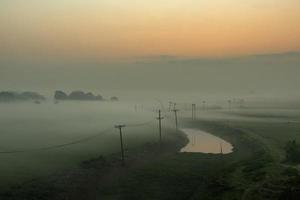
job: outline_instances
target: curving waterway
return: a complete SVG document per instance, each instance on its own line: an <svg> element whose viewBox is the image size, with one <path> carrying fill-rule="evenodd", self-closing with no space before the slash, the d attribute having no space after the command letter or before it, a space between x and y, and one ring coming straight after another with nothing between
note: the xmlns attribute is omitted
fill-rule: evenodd
<svg viewBox="0 0 300 200"><path fill-rule="evenodd" d="M226 154L230 153L233 151L233 147L231 144L224 140L211 134L201 130L188 128L185 128L181 129L187 136L189 140L188 144L179 151L182 152L195 152L208 153L221 154L219 153Z"/></svg>

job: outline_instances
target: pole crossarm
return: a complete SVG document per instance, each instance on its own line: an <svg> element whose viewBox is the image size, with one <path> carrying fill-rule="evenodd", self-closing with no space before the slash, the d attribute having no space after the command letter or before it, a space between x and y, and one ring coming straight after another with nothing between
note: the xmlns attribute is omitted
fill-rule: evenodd
<svg viewBox="0 0 300 200"><path fill-rule="evenodd" d="M121 129L120 128L126 127L126 125L115 125L115 128Z"/></svg>

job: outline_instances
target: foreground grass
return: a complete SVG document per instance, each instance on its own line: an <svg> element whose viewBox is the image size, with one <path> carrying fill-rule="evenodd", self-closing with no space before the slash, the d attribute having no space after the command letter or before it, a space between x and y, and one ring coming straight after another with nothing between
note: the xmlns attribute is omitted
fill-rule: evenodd
<svg viewBox="0 0 300 200"><path fill-rule="evenodd" d="M189 199L231 199L298 199L300 192L300 180L297 169L282 163L281 157L281 147L272 141L277 138L270 135L272 131L266 128L261 132L258 125L246 123L234 123L226 124L216 121L190 121L186 120L183 126L189 128L197 128L211 133L224 139L233 144L234 152L230 154L224 155L193 153L178 153L180 149L187 142L187 138L181 133L170 130L167 131L163 149L159 149L157 144L147 144L127 152L126 166L122 167L119 161L119 155L114 155L98 158L83 162L79 168L66 174L62 174L42 181L35 181L31 183L19 186L8 192L2 194L1 199L75 199L126 199L135 200L170 199L174 200Z"/></svg>
<svg viewBox="0 0 300 200"><path fill-rule="evenodd" d="M44 177L30 180L26 182L15 184L9 189L3 189L0 193L0 199L3 200L20 200L35 200L33 199L41 200L45 199L49 200L62 199L95 199L98 188L104 185L114 184L120 181L122 177L128 176L131 172L140 167L148 164L153 161L158 160L174 152L178 152L181 147L187 142L187 138L181 133L177 133L170 129L164 129L164 142L162 150L160 150L158 143L152 142L134 146L126 140L125 148L126 163L125 167L122 166L119 153L104 155L88 160L82 162L79 166Z"/></svg>
<svg viewBox="0 0 300 200"><path fill-rule="evenodd" d="M98 194L98 199L185 199L298 199L300 184L298 173L292 168L281 165L264 141L244 130L218 122L204 121L186 121L184 127L198 128L214 134L232 143L235 148L233 153L226 155L220 155L193 153L183 153L171 154L156 162L152 162L147 165L134 170L130 175L124 178L113 187L109 186L99 189Z"/></svg>

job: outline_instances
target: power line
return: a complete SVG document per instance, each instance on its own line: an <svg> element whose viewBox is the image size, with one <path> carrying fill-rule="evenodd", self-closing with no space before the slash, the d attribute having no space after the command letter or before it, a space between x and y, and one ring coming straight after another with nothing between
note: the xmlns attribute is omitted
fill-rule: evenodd
<svg viewBox="0 0 300 200"><path fill-rule="evenodd" d="M154 123L154 119L146 122L131 124L127 124L126 127L135 127L144 126L152 123L153 121Z"/></svg>
<svg viewBox="0 0 300 200"><path fill-rule="evenodd" d="M56 149L67 147L69 146L87 142L99 136L112 130L114 128L108 128L104 130L93 135L80 139L65 143L54 145L43 147L27 149L14 150L0 151L0 154L9 154L20 153L24 153L34 151L42 151ZM127 125L127 127L138 127L147 125L153 122L155 120L151 120L146 122L141 123L131 124Z"/></svg>
<svg viewBox="0 0 300 200"><path fill-rule="evenodd" d="M73 145L86 142L99 136L111 130L112 130L112 128L108 128L94 135L80 139L66 143L55 145L45 147L35 148L23 150L16 150L4 151L0 151L0 154L20 153L23 153L33 151L37 151L48 150L62 148Z"/></svg>

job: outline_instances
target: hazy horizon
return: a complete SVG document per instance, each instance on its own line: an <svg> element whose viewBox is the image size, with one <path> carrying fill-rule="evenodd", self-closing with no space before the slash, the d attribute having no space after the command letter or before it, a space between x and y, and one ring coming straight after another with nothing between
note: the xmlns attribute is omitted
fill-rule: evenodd
<svg viewBox="0 0 300 200"><path fill-rule="evenodd" d="M149 0L139 1L77 0L73 1L63 0L44 1L30 0L26 1L12 0L0 1L0 90L35 90L50 93L57 89L66 90L88 90L103 93L110 91L155 91L174 93L186 92L206 94L224 94L298 96L300 53L300 26L299 1L293 0L281 1L277 0L253 1L248 0L241 2L237 0L219 1L194 1L196 0L154 2Z"/></svg>

